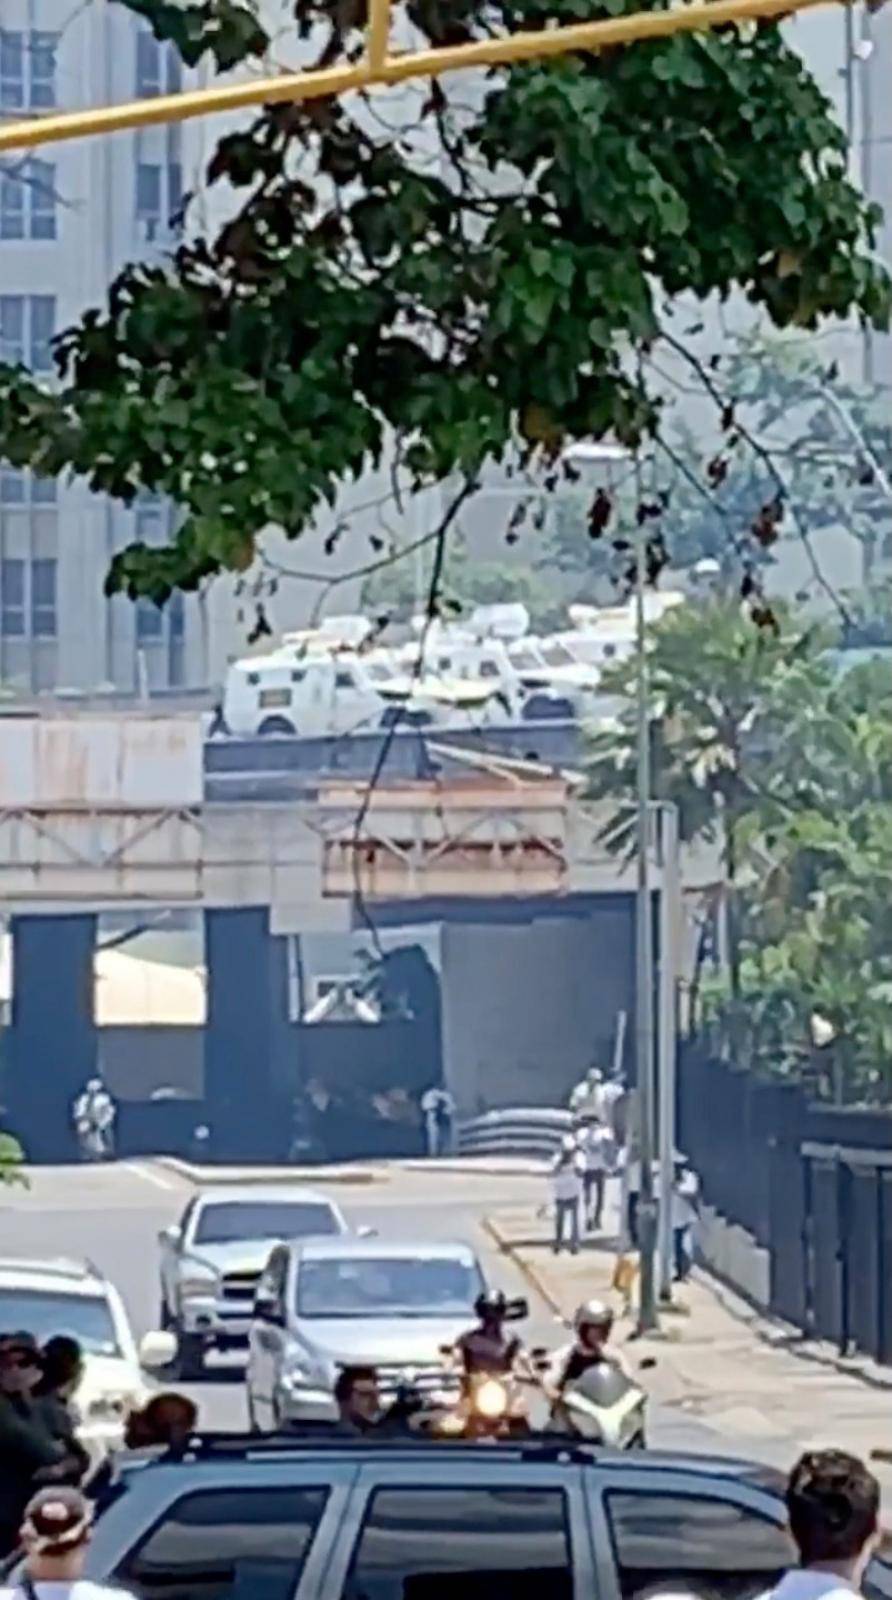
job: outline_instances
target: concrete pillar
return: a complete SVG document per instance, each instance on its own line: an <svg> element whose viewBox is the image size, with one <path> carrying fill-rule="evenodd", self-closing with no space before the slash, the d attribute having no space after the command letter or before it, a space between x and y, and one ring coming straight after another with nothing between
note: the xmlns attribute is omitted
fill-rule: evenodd
<svg viewBox="0 0 892 1600"><path fill-rule="evenodd" d="M290 1123L288 1081L292 1074L296 1083L296 1031L288 1026L286 940L269 935L267 906L205 912L205 946L208 981L208 1008L205 1035L205 1095L213 1156L225 1160L261 1160L281 1158L286 1153Z"/></svg>
<svg viewBox="0 0 892 1600"><path fill-rule="evenodd" d="M75 1158L76 1142L71 1122L71 1102L97 1068L97 1037L94 1018L94 958L97 918L92 914L48 916L28 915L12 918L13 976L12 1023L4 1054L4 1101L9 1125L23 1143L29 1161L58 1162Z"/></svg>

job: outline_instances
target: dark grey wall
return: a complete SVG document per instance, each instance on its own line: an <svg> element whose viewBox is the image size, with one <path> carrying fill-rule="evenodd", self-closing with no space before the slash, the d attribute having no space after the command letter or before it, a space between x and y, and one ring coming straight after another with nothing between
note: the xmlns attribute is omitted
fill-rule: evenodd
<svg viewBox="0 0 892 1600"><path fill-rule="evenodd" d="M137 1026L103 1027L98 1030L99 1063L104 1077L115 1097L121 1101L147 1101L157 1089L172 1087L197 1100L202 1099L204 1072L204 1029L200 1027L148 1025Z"/></svg>
<svg viewBox="0 0 892 1600"><path fill-rule="evenodd" d="M442 938L442 1020L444 1075L463 1112L506 1105L561 1103L583 1070L595 1060L608 1064L618 1009L629 1013L628 1041L632 1034L633 978L633 923L631 899L607 897L584 918L542 918L515 925L444 925Z"/></svg>

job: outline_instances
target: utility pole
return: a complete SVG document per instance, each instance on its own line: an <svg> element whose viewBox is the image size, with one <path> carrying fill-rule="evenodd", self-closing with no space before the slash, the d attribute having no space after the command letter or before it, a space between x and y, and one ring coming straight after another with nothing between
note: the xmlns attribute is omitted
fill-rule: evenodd
<svg viewBox="0 0 892 1600"><path fill-rule="evenodd" d="M662 879L660 899L659 1028L659 1115L658 1276L660 1303L670 1304L674 1271L671 1205L674 1175L677 1044L677 990L681 921L678 807L667 801L659 805Z"/></svg>
<svg viewBox="0 0 892 1600"><path fill-rule="evenodd" d="M639 519L635 548L637 765L636 824L636 896L635 917L636 949L636 1057L640 1168L638 1216L640 1262L638 1332L644 1335L657 1327L655 1267L656 1225L653 1172L655 1109L653 1043L653 948L649 853L651 822L651 778L648 674L645 647L645 604L647 545L646 525Z"/></svg>

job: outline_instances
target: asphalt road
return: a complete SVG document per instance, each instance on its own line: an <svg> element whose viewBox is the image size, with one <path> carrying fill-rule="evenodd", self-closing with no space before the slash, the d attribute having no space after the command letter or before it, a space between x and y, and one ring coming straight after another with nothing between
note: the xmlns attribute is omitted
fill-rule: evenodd
<svg viewBox="0 0 892 1600"><path fill-rule="evenodd" d="M0 1193L0 1254L88 1258L119 1287L138 1337L158 1325L158 1232L179 1217L193 1191L190 1183L168 1170L145 1161L102 1167L37 1169L30 1190ZM352 1223L372 1226L383 1236L436 1240L463 1239L475 1245L490 1280L510 1294L525 1294L531 1302L531 1316L523 1331L528 1343L554 1347L567 1337L546 1305L531 1295L529 1286L510 1260L496 1251L482 1224L488 1210L536 1199L542 1190L542 1179L520 1174L487 1176L473 1172L378 1170L382 1174L375 1183L332 1185L332 1192ZM205 1426L229 1430L247 1426L241 1367L235 1357L213 1358L208 1382L190 1388ZM654 1446L752 1455L753 1440L719 1437L714 1430L669 1408L652 1407L648 1433Z"/></svg>

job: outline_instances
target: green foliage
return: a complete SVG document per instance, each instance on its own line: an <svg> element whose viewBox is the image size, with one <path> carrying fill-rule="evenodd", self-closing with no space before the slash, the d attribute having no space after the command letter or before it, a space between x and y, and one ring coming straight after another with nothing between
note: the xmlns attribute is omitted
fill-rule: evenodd
<svg viewBox="0 0 892 1600"><path fill-rule="evenodd" d="M296 538L345 483L379 462L387 440L419 486L456 478L474 481L483 465L518 451L530 466L553 462L566 442L609 435L631 445L657 428L661 400L646 367L627 358L660 345L662 309L677 296L742 293L779 326L816 327L823 317L859 315L879 327L889 316L889 283L871 255L876 216L847 178L844 141L829 104L774 21L521 66L486 78L482 98L453 105L437 83L425 93L268 107L250 126L224 139L211 161L207 182L234 185L241 205L216 238L184 244L164 267L128 266L111 287L107 306L88 315L57 344L58 386L49 394L23 372L0 368L0 455L50 474L70 470L127 504L142 487L171 496L183 513L176 539L164 550L133 546L115 559L109 587L163 601L171 590L250 563L257 534L274 523ZM261 57L268 41L251 6L238 0L123 0L193 64L207 54L225 68ZM591 12L576 0L405 0L419 42L434 45ZM321 63L358 52L366 9L360 0L296 0L296 33L319 46ZM439 141L446 171L432 169L428 153ZM638 0L609 0L611 13L630 9Z"/></svg>
<svg viewBox="0 0 892 1600"><path fill-rule="evenodd" d="M28 1186L28 1180L23 1168L24 1154L17 1140L9 1134L0 1132L0 1185L11 1185Z"/></svg>
<svg viewBox="0 0 892 1600"><path fill-rule="evenodd" d="M561 608L553 591L527 567L517 562L473 559L469 554L465 540L457 534L448 542L442 573L439 608L444 618L456 620L469 614L476 606L515 603L526 606L534 627L548 627L560 621ZM368 614L386 615L393 620L406 620L423 609L430 587L432 560L431 547L425 547L414 560L412 556L400 557L390 565L380 567L363 581L360 597L361 608Z"/></svg>
<svg viewBox="0 0 892 1600"><path fill-rule="evenodd" d="M778 632L756 630L737 606L716 604L670 612L653 631L648 660L653 700L654 797L677 802L683 837L710 836L723 843L727 878L724 908L731 947L729 979L706 990L707 1014L733 1044L767 1070L787 1074L818 1070L826 1092L848 1099L875 1102L892 1098L892 663L882 660L834 673L819 636L797 628L795 616L781 614ZM599 798L626 797L626 825L634 778L633 663L616 672L612 687L627 698L618 733L595 736L589 773L589 793ZM814 1018L829 1037L819 1048L813 1038Z"/></svg>
<svg viewBox="0 0 892 1600"><path fill-rule="evenodd" d="M816 630L801 630L787 612L778 609L778 628L757 628L738 602L716 599L701 606L683 605L668 611L650 632L647 655L651 718L653 798L677 804L681 836L688 841L699 834L723 840L729 877L736 878L738 829L751 814L768 803L793 727L800 725L831 674L817 662L822 640ZM619 728L595 734L589 744L588 795L596 800L625 794L627 824L610 834L615 848L627 847L635 779L635 718L637 661L634 657L603 677L604 691L621 696Z"/></svg>

